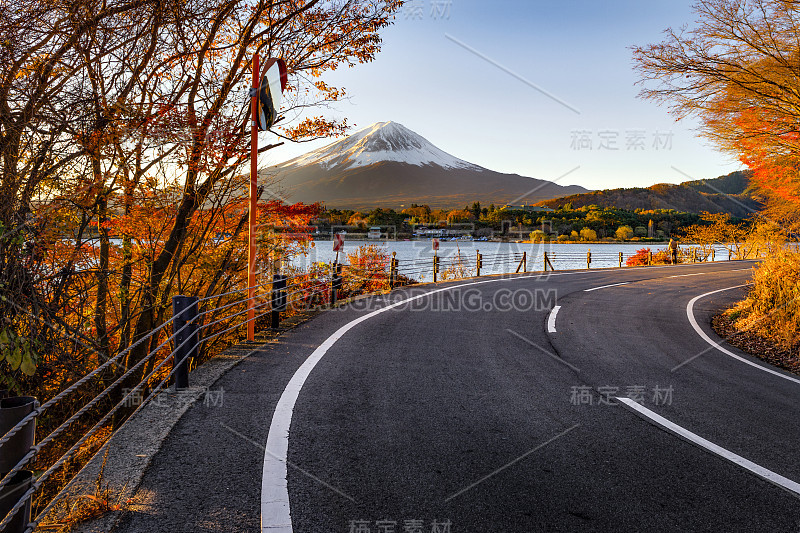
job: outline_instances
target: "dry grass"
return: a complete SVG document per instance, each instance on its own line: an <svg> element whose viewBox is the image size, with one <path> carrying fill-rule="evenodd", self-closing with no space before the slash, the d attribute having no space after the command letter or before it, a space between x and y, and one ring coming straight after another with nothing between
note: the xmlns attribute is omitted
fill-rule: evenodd
<svg viewBox="0 0 800 533"><path fill-rule="evenodd" d="M96 480L93 493L82 494L64 498L58 505L60 510L58 519L51 522L39 524L38 530L66 533L79 524L99 517L108 512L123 510L123 504L122 500L125 488L114 490L104 481L104 471L108 455L109 449L106 449L100 471Z"/></svg>
<svg viewBox="0 0 800 533"><path fill-rule="evenodd" d="M767 257L755 270L752 288L746 298L727 313L738 330L751 330L774 342L783 349L797 354L800 344L800 252L781 251Z"/></svg>
<svg viewBox="0 0 800 533"><path fill-rule="evenodd" d="M474 275L474 272L472 268L468 266L466 261L459 250L456 256L452 259L451 264L441 271L439 278L440 281L468 278Z"/></svg>

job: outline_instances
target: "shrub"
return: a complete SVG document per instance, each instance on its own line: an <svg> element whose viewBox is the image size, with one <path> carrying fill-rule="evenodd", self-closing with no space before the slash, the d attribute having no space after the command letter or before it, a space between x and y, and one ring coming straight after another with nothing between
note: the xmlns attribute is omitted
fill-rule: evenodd
<svg viewBox="0 0 800 533"><path fill-rule="evenodd" d="M626 266L638 266L647 265L650 248L643 248L638 250L635 254L629 257L626 261Z"/></svg>
<svg viewBox="0 0 800 533"><path fill-rule="evenodd" d="M648 264L648 260L651 249L649 248L643 248L638 250L635 254L629 257L626 261L626 266L643 266ZM653 253L652 262L651 264L670 264L670 259L668 249L658 250Z"/></svg>
<svg viewBox="0 0 800 533"><path fill-rule="evenodd" d="M382 290L388 287L388 278L387 269L390 261L390 257L387 249L373 244L359 246L355 253L348 253L347 256L350 264L344 269L343 274L344 279L342 296L350 296Z"/></svg>
<svg viewBox="0 0 800 533"><path fill-rule="evenodd" d="M739 329L751 329L761 335L770 339L783 348L793 350L800 349L800 252L781 251L767 257L755 270L752 287L747 298L735 306L729 314L735 321L735 326Z"/></svg>
<svg viewBox="0 0 800 533"><path fill-rule="evenodd" d="M545 242L549 240L549 236L545 232L541 230L535 230L530 233L530 240L535 243Z"/></svg>

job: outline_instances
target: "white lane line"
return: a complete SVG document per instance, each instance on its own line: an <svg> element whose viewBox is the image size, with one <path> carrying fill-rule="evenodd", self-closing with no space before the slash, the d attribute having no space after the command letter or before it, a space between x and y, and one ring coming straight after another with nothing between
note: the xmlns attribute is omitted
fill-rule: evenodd
<svg viewBox="0 0 800 533"><path fill-rule="evenodd" d="M555 306L551 311L548 317L547 326L547 331L550 333L556 333L556 318L561 306Z"/></svg>
<svg viewBox="0 0 800 533"><path fill-rule="evenodd" d="M601 289L618 286L625 285L630 283L632 282L621 282L623 283L618 283L601 286L588 289L586 289L582 292L589 292Z"/></svg>
<svg viewBox="0 0 800 533"><path fill-rule="evenodd" d="M800 484L769 470L707 440L666 419L629 398L616 398L621 402L641 415L649 419L665 429L721 457L734 463L769 482L792 493L795 497L800 496Z"/></svg>
<svg viewBox="0 0 800 533"><path fill-rule="evenodd" d="M763 366L738 355L730 351L718 343L713 341L702 329L695 318L693 310L694 304L699 300L705 297L721 292L747 286L745 285L739 285L713 291L697 296L688 302L686 309L688 320L699 336L713 347L725 354L737 360L760 370L793 382L800 384L800 379L788 375ZM678 366L674 370L693 360L696 356Z"/></svg>
<svg viewBox="0 0 800 533"><path fill-rule="evenodd" d="M716 271L706 272L687 274L668 276L668 278L673 278L693 276L722 273L729 272L735 272L748 270L752 270L752 268L745 268L747 269L742 269L720 270Z"/></svg>

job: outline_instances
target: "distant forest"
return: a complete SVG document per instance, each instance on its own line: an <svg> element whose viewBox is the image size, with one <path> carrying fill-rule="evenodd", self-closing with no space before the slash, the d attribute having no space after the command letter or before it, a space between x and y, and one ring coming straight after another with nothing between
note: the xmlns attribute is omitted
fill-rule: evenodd
<svg viewBox="0 0 800 533"><path fill-rule="evenodd" d="M551 212L532 212L520 209L499 208L493 205L484 208L478 202L459 210L432 210L428 205L415 205L401 211L378 208L368 212L332 209L323 211L312 224L324 232L336 227L346 226L366 229L374 226L393 227L399 236L413 234L415 227L472 227L474 236L486 236L499 233L523 234L525 238L534 231L544 232L550 238L566 237L560 240L579 240L580 232L585 229L594 230L598 239L635 240L647 238L649 233L654 239L664 239L681 233L682 229L700 223L700 216L695 213L680 212L673 210L628 210L594 205L575 208L568 203ZM620 228L630 228L630 234L623 238L618 238Z"/></svg>
<svg viewBox="0 0 800 533"><path fill-rule="evenodd" d="M482 206L479 202L454 210L435 210L424 204L414 204L402 210L377 208L370 211L341 209L324 209L314 223L322 232L337 226L350 226L364 229L375 226L393 227L398 235L411 235L417 226L442 227L471 225L475 236L509 233L528 235L533 232L543 232L549 239L580 240L582 229L584 235L595 233L597 238L620 240L666 239L679 235L688 227L702 222L700 214L704 212L731 214L733 223L746 218L761 208L760 203L749 192L749 171L740 171L716 179L685 182L679 185L660 184L651 187L597 191L540 202L537 206L553 210L543 211L521 206Z"/></svg>
<svg viewBox="0 0 800 533"><path fill-rule="evenodd" d="M751 171L738 171L714 179L689 181L678 184L658 184L645 188L626 188L596 191L542 201L536 205L557 208L569 204L576 208L594 205L605 207L615 207L632 211L639 209L670 209L683 212L694 213L708 212L715 213L728 213L735 217L745 218L764 207L753 194L750 187Z"/></svg>

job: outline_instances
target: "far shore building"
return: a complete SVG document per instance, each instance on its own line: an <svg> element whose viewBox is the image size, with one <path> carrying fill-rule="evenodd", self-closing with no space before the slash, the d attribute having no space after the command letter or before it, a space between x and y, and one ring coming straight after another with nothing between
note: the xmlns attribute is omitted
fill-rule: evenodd
<svg viewBox="0 0 800 533"><path fill-rule="evenodd" d="M551 208L539 206L531 205L510 205L506 204L499 209L504 210L516 210L530 212L554 212L555 210Z"/></svg>

